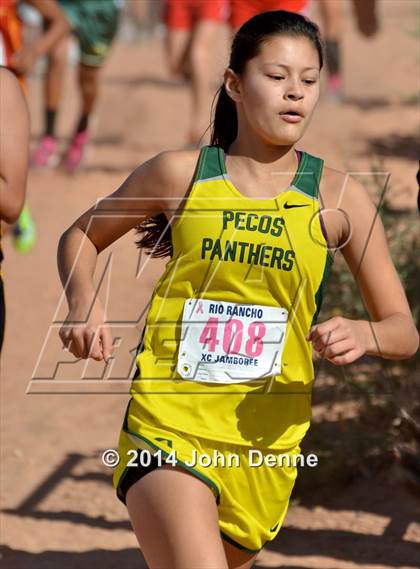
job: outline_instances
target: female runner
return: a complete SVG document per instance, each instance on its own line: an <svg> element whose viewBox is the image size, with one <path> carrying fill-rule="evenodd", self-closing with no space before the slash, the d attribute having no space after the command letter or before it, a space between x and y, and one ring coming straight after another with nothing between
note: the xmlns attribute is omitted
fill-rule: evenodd
<svg viewBox="0 0 420 569"><path fill-rule="evenodd" d="M4 336L6 313L2 272L2 265L3 255L1 243L2 231L2 221L11 224L17 220L24 204L26 188L28 165L29 139L29 113L23 92L16 77L0 64L0 111L1 121L0 138L0 354L1 354Z"/></svg>
<svg viewBox="0 0 420 569"><path fill-rule="evenodd" d="M296 473L294 460L311 418L310 400L313 380L312 347L337 366L348 364L367 354L397 359L410 357L418 348L418 337L401 283L390 258L383 227L364 188L344 173L325 166L321 159L294 148L308 126L317 102L323 57L318 28L304 17L280 10L257 15L243 25L234 38L229 65L217 100L211 145L196 151L165 151L138 167L114 194L81 216L63 235L59 247L59 272L68 297L69 313L60 333L63 344L77 357L108 360L113 342L101 304L95 298L93 276L98 253L138 224L143 235L139 242L156 256L171 255L152 297L119 444L120 463L113 474L118 496L125 504L144 556L151 568L250 568L258 551L277 535L285 516ZM358 284L371 318L367 321L336 317L316 324L332 253L340 249ZM140 459L146 449L156 454L149 467ZM106 214L119 208L131 214L124 219ZM259 467L251 465L251 451L260 453ZM275 467L267 465L268 454L274 455Z"/></svg>

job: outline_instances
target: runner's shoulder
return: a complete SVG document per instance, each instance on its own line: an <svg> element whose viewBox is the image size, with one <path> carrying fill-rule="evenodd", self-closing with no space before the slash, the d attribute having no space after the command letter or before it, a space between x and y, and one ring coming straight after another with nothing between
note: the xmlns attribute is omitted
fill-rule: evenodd
<svg viewBox="0 0 420 569"><path fill-rule="evenodd" d="M153 177L158 180L165 194L174 197L182 197L192 182L197 165L200 153L200 149L194 149L192 150L172 150L161 152L149 161L151 170L153 171Z"/></svg>
<svg viewBox="0 0 420 569"><path fill-rule="evenodd" d="M356 210L372 202L368 192L364 185L352 173L346 172L330 166L324 166L322 179L320 186L320 193L325 208L335 208L340 207L346 210Z"/></svg>

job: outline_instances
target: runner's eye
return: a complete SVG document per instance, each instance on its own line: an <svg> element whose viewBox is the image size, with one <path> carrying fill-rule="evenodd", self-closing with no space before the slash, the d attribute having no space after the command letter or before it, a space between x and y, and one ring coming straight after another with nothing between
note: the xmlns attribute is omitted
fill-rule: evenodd
<svg viewBox="0 0 420 569"><path fill-rule="evenodd" d="M312 84L316 83L316 82L315 78L314 80L310 79L312 80L308 79L304 79L303 82L308 85L312 85Z"/></svg>
<svg viewBox="0 0 420 569"><path fill-rule="evenodd" d="M268 75L268 77L274 80L278 80L277 81L285 79L285 77L284 76L280 76Z"/></svg>

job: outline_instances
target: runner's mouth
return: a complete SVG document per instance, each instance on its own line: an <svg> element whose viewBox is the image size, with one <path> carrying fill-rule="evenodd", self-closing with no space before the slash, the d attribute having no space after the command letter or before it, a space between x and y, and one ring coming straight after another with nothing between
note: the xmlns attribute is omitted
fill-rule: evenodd
<svg viewBox="0 0 420 569"><path fill-rule="evenodd" d="M280 117L285 121L291 123L295 123L299 122L303 120L304 116L296 111L289 111L281 113L280 112Z"/></svg>
<svg viewBox="0 0 420 569"><path fill-rule="evenodd" d="M294 110L286 110L288 111L281 112L280 115L285 116L283 115L298 116L302 118L304 118L303 112L302 114L301 112Z"/></svg>

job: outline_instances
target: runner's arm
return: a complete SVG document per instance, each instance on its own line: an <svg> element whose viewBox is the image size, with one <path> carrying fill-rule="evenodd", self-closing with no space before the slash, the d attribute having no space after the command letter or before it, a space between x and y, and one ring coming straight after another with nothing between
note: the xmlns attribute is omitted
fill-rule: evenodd
<svg viewBox="0 0 420 569"><path fill-rule="evenodd" d="M59 333L64 346L77 357L107 361L112 351L112 335L102 307L95 295L93 279L98 254L123 235L146 219L158 213L169 211L173 204L172 199L178 195L184 195L191 178L191 171L197 159L193 152L186 160L181 152L164 152L140 166L127 179L118 190L98 203L79 218L61 237L58 249L58 267L69 305L69 313Z"/></svg>
<svg viewBox="0 0 420 569"><path fill-rule="evenodd" d="M0 68L0 115L1 119L0 140L0 219L10 224L18 218L24 202L28 165L29 139L29 115L27 105L21 88L15 76L5 68Z"/></svg>
<svg viewBox="0 0 420 569"><path fill-rule="evenodd" d="M419 337L404 290L390 255L383 225L379 215L367 192L361 184L349 177L341 207L347 214L350 220L351 234L348 242L341 251L355 279L370 317L371 321L355 321L347 320L347 324L356 322L366 348L365 353L389 359L401 359L410 357L418 350Z"/></svg>
<svg viewBox="0 0 420 569"><path fill-rule="evenodd" d="M81 216L61 237L58 249L58 267L61 281L65 289L70 308L93 297L94 289L93 277L98 254L145 219L165 210L169 194L176 183L171 177L172 167L174 160L173 151L160 154L138 167L115 192L100 201ZM158 195L157 187L160 191Z"/></svg>
<svg viewBox="0 0 420 569"><path fill-rule="evenodd" d="M29 73L35 64L38 57L48 54L60 39L72 30L63 11L55 0L26 0L28 4L32 5L41 15L48 24L47 30L35 41L30 46L25 46L14 54L12 58L11 67L18 73L23 75Z"/></svg>

